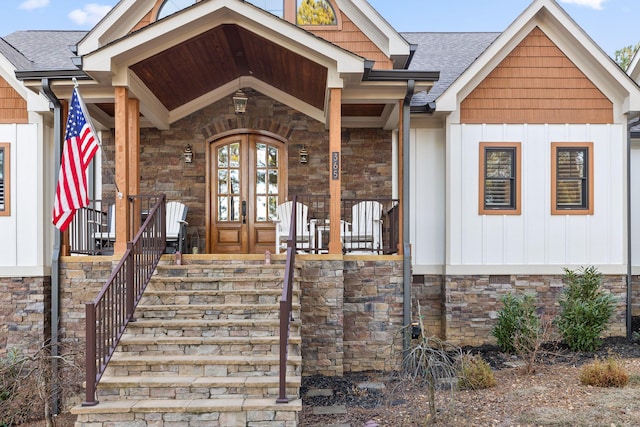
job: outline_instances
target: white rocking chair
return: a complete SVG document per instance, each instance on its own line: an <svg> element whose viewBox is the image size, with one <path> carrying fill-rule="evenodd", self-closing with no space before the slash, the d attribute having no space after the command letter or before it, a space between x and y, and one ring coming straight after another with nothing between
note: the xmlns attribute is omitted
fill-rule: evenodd
<svg viewBox="0 0 640 427"><path fill-rule="evenodd" d="M344 247L346 252L355 252L359 251L374 252L382 252L382 218L383 207L381 203L376 201L362 201L352 206L352 223L347 225L343 235Z"/></svg>
<svg viewBox="0 0 640 427"><path fill-rule="evenodd" d="M167 250L171 247L176 251L184 253L186 249L186 226L189 224L186 220L188 208L187 206L179 202L173 201L166 203L166 234Z"/></svg>

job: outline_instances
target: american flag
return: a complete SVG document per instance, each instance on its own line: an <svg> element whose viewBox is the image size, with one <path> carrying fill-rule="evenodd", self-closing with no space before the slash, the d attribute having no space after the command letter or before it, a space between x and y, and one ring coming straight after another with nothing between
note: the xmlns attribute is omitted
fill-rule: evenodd
<svg viewBox="0 0 640 427"><path fill-rule="evenodd" d="M99 147L99 142L77 88L74 88L70 104L58 181L55 196L53 215L53 225L64 232L73 219L76 210L88 205L87 169Z"/></svg>

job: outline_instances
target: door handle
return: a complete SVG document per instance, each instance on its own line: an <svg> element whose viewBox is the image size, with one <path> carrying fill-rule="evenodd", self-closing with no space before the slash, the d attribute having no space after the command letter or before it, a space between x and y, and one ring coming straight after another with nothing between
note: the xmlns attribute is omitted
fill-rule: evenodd
<svg viewBox="0 0 640 427"><path fill-rule="evenodd" d="M241 206L242 212L242 223L245 224L246 224L246 201L243 200L242 203L242 208Z"/></svg>

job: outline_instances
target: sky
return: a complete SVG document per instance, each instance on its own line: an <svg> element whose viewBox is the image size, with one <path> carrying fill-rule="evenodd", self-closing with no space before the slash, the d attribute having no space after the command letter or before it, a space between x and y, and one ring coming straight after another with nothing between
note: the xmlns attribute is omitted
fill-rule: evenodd
<svg viewBox="0 0 640 427"><path fill-rule="evenodd" d="M530 0L369 0L370 4L399 32L425 31L432 32L499 32L505 30L531 2ZM89 30L118 0L2 0L2 11L0 15L0 37L18 30ZM568 13L607 54L613 57L618 49L640 42L640 30L637 25L639 0L559 0L560 4Z"/></svg>

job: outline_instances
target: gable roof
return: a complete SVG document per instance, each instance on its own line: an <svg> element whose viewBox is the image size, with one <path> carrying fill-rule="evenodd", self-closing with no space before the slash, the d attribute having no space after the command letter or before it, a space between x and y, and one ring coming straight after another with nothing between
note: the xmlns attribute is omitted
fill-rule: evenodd
<svg viewBox="0 0 640 427"><path fill-rule="evenodd" d="M495 32L483 32L479 33L467 32L454 32L450 33L438 32L409 32L400 34L411 43L417 45L409 70L440 70L440 77L429 92L420 92L415 94L411 102L411 106L423 105L436 99L474 62L501 33Z"/></svg>
<svg viewBox="0 0 640 427"><path fill-rule="evenodd" d="M629 111L640 111L640 89L621 69L554 0L534 0L531 4L480 56L436 101L439 111L457 111L460 103L535 27L539 27L564 53L615 105L621 106L626 111L614 111L617 117Z"/></svg>
<svg viewBox="0 0 640 427"><path fill-rule="evenodd" d="M14 57L17 71L56 70L78 70L72 60L73 54L69 46L76 45L79 40L86 34L86 31L17 31L4 37L4 40L14 48L24 60ZM7 59L11 60L8 56Z"/></svg>

